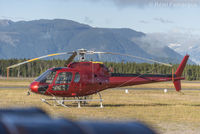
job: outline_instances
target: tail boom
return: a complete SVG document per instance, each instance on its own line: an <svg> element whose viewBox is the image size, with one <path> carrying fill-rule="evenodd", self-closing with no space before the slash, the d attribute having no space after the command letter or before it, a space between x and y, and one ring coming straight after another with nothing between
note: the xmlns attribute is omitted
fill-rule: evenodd
<svg viewBox="0 0 200 134"><path fill-rule="evenodd" d="M155 74L123 74L111 73L111 75L109 79L109 86L107 87L111 88L127 86L137 85L144 84L159 82L172 81L173 81L174 85L176 89L176 91L180 91L181 89L181 81L179 80L184 80L185 78L181 76L186 65L187 61L189 57L190 56L186 55L179 66L175 73L176 74L169 74L165 75L159 74L153 75Z"/></svg>

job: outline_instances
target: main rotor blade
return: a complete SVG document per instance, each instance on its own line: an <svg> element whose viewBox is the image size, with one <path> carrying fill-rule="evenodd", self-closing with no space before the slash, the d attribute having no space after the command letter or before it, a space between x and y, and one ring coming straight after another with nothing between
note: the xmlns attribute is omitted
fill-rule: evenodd
<svg viewBox="0 0 200 134"><path fill-rule="evenodd" d="M31 62L41 59L54 56L63 55L68 54L72 54L75 52L64 52L62 53L58 53L45 55L40 57L34 58L23 62L12 65L8 67L7 68L7 69L14 68L21 65Z"/></svg>
<svg viewBox="0 0 200 134"><path fill-rule="evenodd" d="M110 52L91 52L93 53L90 52L89 54L95 53L93 54L97 53L95 54L108 54L117 55L126 56L139 59L151 62L153 62L167 66L172 67L172 65L170 64L165 63L150 59L136 56L131 55L127 54L116 53Z"/></svg>
<svg viewBox="0 0 200 134"><path fill-rule="evenodd" d="M73 61L77 54L76 50L74 53L73 51L73 54L68 58L66 62L66 66L71 62Z"/></svg>

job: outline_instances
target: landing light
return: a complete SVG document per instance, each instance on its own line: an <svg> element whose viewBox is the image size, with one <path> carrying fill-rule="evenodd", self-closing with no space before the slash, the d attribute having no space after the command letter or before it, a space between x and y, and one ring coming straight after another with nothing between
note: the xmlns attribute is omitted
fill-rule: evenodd
<svg viewBox="0 0 200 134"><path fill-rule="evenodd" d="M36 85L34 86L32 87L34 88L38 88L38 86Z"/></svg>
<svg viewBox="0 0 200 134"><path fill-rule="evenodd" d="M128 94L129 93L128 89L125 89L125 93Z"/></svg>
<svg viewBox="0 0 200 134"><path fill-rule="evenodd" d="M166 89L164 89L164 93L167 93L168 90Z"/></svg>

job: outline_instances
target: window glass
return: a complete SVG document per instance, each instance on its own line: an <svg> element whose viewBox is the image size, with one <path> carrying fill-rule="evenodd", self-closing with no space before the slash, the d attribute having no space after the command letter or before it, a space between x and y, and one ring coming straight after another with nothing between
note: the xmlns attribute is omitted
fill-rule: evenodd
<svg viewBox="0 0 200 134"><path fill-rule="evenodd" d="M52 90L55 91L67 91L69 87L69 85L56 85L54 86L53 86Z"/></svg>
<svg viewBox="0 0 200 134"><path fill-rule="evenodd" d="M56 72L57 71L48 70L47 71L40 75L35 81L37 81L41 83L45 83L49 84L52 83L52 82L54 79Z"/></svg>
<svg viewBox="0 0 200 134"><path fill-rule="evenodd" d="M56 82L54 83L59 84L70 83L72 79L72 73L70 72L63 72L59 73L56 79Z"/></svg>
<svg viewBox="0 0 200 134"><path fill-rule="evenodd" d="M76 81L76 83L80 81L80 74L77 72L76 72L74 80L75 83Z"/></svg>

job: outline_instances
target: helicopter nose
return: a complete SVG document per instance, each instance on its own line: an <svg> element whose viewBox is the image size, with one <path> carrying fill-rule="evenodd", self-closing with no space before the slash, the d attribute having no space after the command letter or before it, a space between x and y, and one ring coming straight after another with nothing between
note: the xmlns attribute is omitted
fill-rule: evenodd
<svg viewBox="0 0 200 134"><path fill-rule="evenodd" d="M31 91L37 93L38 92L38 88L39 82L34 81L34 82L31 83L30 86Z"/></svg>

